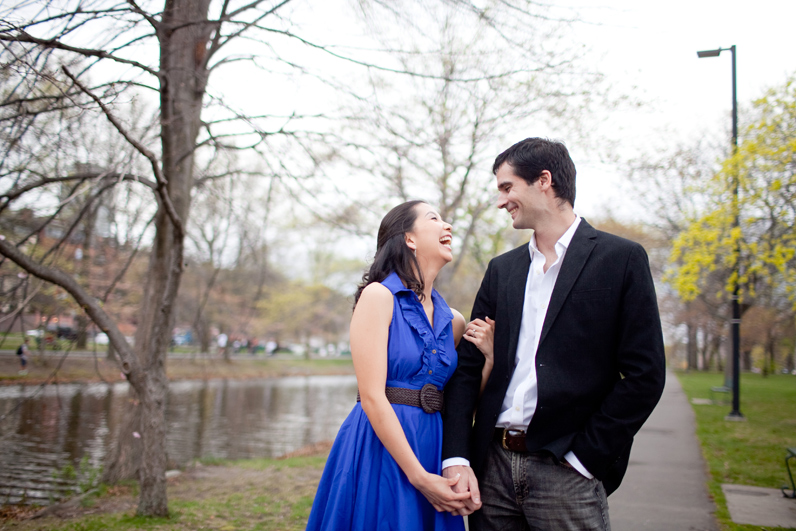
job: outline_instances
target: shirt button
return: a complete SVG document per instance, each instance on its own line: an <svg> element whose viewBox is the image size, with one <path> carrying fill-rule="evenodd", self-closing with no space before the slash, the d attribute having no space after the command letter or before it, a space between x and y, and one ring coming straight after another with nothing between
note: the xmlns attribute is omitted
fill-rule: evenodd
<svg viewBox="0 0 796 531"><path fill-rule="evenodd" d="M437 353L436 349L433 349L432 352L432 354L436 354Z"/></svg>
<svg viewBox="0 0 796 531"><path fill-rule="evenodd" d="M428 374L432 374L432 372L434 371L430 370L429 369Z"/></svg>
<svg viewBox="0 0 796 531"><path fill-rule="evenodd" d="M515 406L514 410L515 409L517 411L521 410L520 409L519 406Z"/></svg>

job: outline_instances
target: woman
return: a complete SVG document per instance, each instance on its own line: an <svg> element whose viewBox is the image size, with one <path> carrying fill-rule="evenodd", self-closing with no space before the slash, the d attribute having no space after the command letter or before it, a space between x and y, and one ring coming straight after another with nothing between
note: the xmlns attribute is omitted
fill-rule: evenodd
<svg viewBox="0 0 796 531"><path fill-rule="evenodd" d="M329 456L309 518L307 530L464 530L462 517L450 513L463 508L469 493L454 493L451 488L459 478L447 479L440 476L442 435L441 424L442 389L457 366L455 347L466 328L464 317L450 309L432 285L441 268L452 260L451 227L425 202L411 201L393 208L380 223L375 260L358 288L350 329L351 351L359 389L359 402L342 425ZM473 340L491 359L492 327L472 328Z"/></svg>

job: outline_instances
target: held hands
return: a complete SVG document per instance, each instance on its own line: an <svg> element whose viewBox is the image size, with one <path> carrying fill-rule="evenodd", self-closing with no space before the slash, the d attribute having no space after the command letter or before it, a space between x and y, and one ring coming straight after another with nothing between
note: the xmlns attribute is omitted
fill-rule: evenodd
<svg viewBox="0 0 796 531"><path fill-rule="evenodd" d="M493 361L494 333L495 327L495 321L486 316L486 321L479 319L475 319L468 324L463 337L469 342L474 344L483 354L487 363L491 365Z"/></svg>
<svg viewBox="0 0 796 531"><path fill-rule="evenodd" d="M445 511L457 514L466 508L466 502L470 497L470 492L456 492L454 489L460 478L457 474L450 477L445 477L430 473L426 473L419 479L411 483L425 496L432 505L436 511L441 512Z"/></svg>
<svg viewBox="0 0 796 531"><path fill-rule="evenodd" d="M471 467L467 466L456 465L445 468L442 473L444 477L456 481L451 485L452 492L463 493L467 495L464 499L464 507L457 510L451 511L454 515L467 516L481 508L480 493L477 480Z"/></svg>

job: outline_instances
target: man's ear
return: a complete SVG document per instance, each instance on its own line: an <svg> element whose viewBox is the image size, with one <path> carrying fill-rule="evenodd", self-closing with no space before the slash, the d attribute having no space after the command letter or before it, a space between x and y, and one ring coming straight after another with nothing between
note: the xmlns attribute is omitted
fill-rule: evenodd
<svg viewBox="0 0 796 531"><path fill-rule="evenodd" d="M536 181L539 183L541 191L544 191L552 187L552 176L550 170L543 170L540 174L539 179Z"/></svg>

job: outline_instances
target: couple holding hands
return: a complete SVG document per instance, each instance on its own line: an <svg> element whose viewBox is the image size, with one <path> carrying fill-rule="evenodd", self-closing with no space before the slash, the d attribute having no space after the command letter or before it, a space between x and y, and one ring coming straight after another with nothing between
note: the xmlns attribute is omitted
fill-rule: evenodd
<svg viewBox="0 0 796 531"><path fill-rule="evenodd" d="M310 514L307 530L463 530L465 514L471 531L570 530L610 530L607 496L618 487L627 467L632 441L660 398L665 379L663 338L654 288L646 253L639 244L596 230L574 213L576 169L563 143L529 137L499 154L493 166L498 192L497 206L510 212L514 229L534 229L531 242L491 260L476 297L469 323L432 288L435 277L451 259L451 228L429 204L413 200L393 208L381 222L374 261L358 289L350 329L351 350L359 389L358 402L341 427L328 459Z"/></svg>

